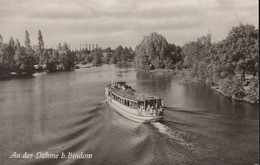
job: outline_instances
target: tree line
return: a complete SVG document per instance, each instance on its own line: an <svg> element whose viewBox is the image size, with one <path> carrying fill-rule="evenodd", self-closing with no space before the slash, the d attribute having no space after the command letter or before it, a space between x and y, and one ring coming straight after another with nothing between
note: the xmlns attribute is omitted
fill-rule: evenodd
<svg viewBox="0 0 260 165"><path fill-rule="evenodd" d="M12 75L10 74L14 72L16 77L32 76L32 74L38 71L42 71L53 72L62 70L67 71L73 70L75 65L79 63L85 64L89 63L95 65L99 65L103 63L113 63L111 64L134 62L135 53L131 47L125 47L119 46L115 49L111 49L110 47L103 49L99 47L92 50L85 49L72 51L66 42L62 44L60 42L56 49L52 48L46 49L44 43L43 36L40 29L38 32L38 44L33 46L31 44L30 36L28 31L26 29L25 33L25 37L24 46L21 45L19 40L14 41L13 37L10 38L9 42L5 43L0 33L0 79L8 78Z"/></svg>
<svg viewBox="0 0 260 165"><path fill-rule="evenodd" d="M137 46L135 50L136 52L136 63L139 68L152 68L175 69L182 74L184 70L186 74L192 77L215 85L220 86L221 90L225 95L239 99L246 97L257 102L259 97L258 91L259 87L259 30L252 25L247 24L245 25L240 23L239 26L233 27L226 38L218 42L214 43L211 42L211 35L210 33L197 39L196 41L192 41L185 43L182 47L167 43L167 40L162 35L155 32L150 34L149 36L145 36L141 42Z"/></svg>
<svg viewBox="0 0 260 165"><path fill-rule="evenodd" d="M34 46L31 45L30 36L28 31L26 29L25 33L25 37L24 46L21 45L19 40L14 41L13 37L11 37L8 43L4 43L2 36L0 34L0 77L7 77L13 72L18 76L31 76L35 71L40 70L44 67L51 71L59 69L64 70L71 70L74 65L74 56L72 50L71 52L66 42L63 45L59 44L58 49L47 49L44 47L44 43L42 34L40 30L38 32L38 45Z"/></svg>
<svg viewBox="0 0 260 165"><path fill-rule="evenodd" d="M113 49L110 47L104 48L106 49L97 48L91 51L87 50L89 49L84 49L80 51L78 50L75 52L76 56L75 62L85 64L90 63L94 65L99 65L104 63L109 64L114 64L121 63L126 64L124 63L134 62L135 53L132 49L131 47L125 47L123 48L120 44L117 48Z"/></svg>

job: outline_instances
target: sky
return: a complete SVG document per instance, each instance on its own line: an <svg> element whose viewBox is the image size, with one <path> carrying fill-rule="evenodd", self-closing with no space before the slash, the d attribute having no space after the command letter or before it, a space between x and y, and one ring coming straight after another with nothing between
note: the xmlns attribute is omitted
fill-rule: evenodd
<svg viewBox="0 0 260 165"><path fill-rule="evenodd" d="M120 45L133 48L142 41L143 36L148 35L152 32L157 32L163 35L169 43L173 43L181 46L187 42L193 41L209 32L212 34L212 41L217 42L225 38L232 27L237 26L241 23L246 24L252 24L257 28L259 27L258 16L258 0L0 0L0 33L6 43L10 38L19 39L21 44L24 45L25 30L28 30L32 44L37 44L38 30L41 30L46 47L53 47L59 43L67 42L74 48L78 48L86 44L97 44L103 48L110 47L115 48Z"/></svg>

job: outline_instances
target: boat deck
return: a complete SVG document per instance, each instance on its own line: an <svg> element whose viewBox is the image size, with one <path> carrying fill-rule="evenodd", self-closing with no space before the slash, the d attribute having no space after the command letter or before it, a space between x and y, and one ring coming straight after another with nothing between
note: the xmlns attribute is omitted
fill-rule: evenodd
<svg viewBox="0 0 260 165"><path fill-rule="evenodd" d="M162 99L159 97L148 94L138 93L134 91L126 91L128 90L124 91L119 89L113 88L109 88L111 92L116 94L124 98L135 101L142 101L149 100Z"/></svg>

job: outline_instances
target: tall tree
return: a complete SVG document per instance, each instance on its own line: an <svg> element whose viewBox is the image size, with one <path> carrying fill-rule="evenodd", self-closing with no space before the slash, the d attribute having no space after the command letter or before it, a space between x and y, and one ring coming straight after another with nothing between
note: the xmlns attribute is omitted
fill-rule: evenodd
<svg viewBox="0 0 260 165"><path fill-rule="evenodd" d="M194 76L196 76L204 79L206 75L206 71L207 65L210 63L209 58L210 60L211 41L211 36L209 33L207 36L203 36L197 39L197 41L194 41L186 43L182 48L182 53L184 56L184 67L189 68L190 68L190 73Z"/></svg>
<svg viewBox="0 0 260 165"><path fill-rule="evenodd" d="M41 65L47 62L46 59L47 57L44 56L44 43L42 35L41 30L38 30L38 50L39 62Z"/></svg>
<svg viewBox="0 0 260 165"><path fill-rule="evenodd" d="M14 65L14 61L15 49L15 42L13 38L14 37L11 37L8 44L6 46L5 50L6 62L10 70L11 69L12 69Z"/></svg>
<svg viewBox="0 0 260 165"><path fill-rule="evenodd" d="M223 78L237 74L241 74L241 80L244 81L245 79L245 74L250 74L255 75L258 71L259 48L258 45L258 30L253 25L245 24L247 25L240 24L239 26L233 27L226 38L220 42L214 45L215 49L212 53L214 54L213 60L219 64L221 74L219 75Z"/></svg>
<svg viewBox="0 0 260 165"><path fill-rule="evenodd" d="M20 58L21 60L21 46L19 41L17 38L16 43L16 48L14 58L15 62L17 62Z"/></svg>
<svg viewBox="0 0 260 165"><path fill-rule="evenodd" d="M63 63L64 69L68 71L72 70L72 69L74 65L74 54L71 52L67 43L64 43L62 47L62 52L61 56L63 57Z"/></svg>
<svg viewBox="0 0 260 165"><path fill-rule="evenodd" d="M30 36L27 30L25 32L25 45L26 55L28 56L32 56L33 55L33 51L31 45Z"/></svg>
<svg viewBox="0 0 260 165"><path fill-rule="evenodd" d="M2 35L0 33L0 63L3 63L4 61L4 44Z"/></svg>

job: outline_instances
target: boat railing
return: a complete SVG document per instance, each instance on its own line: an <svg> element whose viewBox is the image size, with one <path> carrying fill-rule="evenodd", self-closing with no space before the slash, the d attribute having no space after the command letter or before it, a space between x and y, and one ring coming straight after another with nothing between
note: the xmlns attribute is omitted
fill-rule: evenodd
<svg viewBox="0 0 260 165"><path fill-rule="evenodd" d="M113 83L115 84L111 84L107 86L108 88L121 90L122 91L134 92L135 90L131 88L132 87L124 84L119 84Z"/></svg>
<svg viewBox="0 0 260 165"><path fill-rule="evenodd" d="M144 106L140 106L142 107L139 107L138 112L139 110L140 115L149 115L153 116L162 115L163 113L163 108L161 107L157 108L151 107L144 108Z"/></svg>

